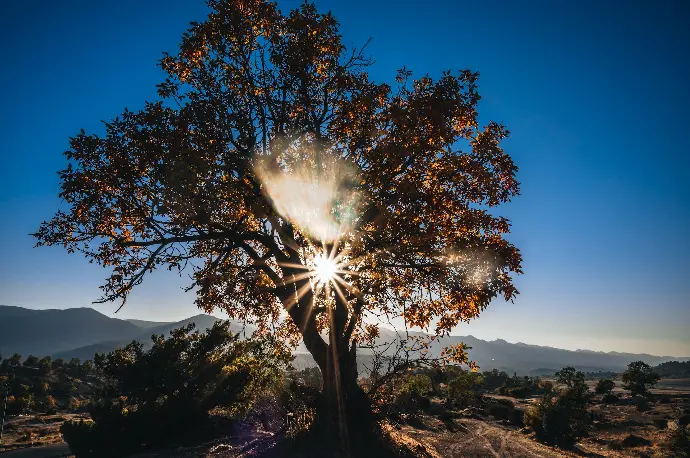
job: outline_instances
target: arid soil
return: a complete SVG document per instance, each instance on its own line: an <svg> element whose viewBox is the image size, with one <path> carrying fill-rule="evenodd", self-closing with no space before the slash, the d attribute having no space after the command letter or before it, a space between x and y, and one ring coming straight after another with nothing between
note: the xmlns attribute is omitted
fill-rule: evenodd
<svg viewBox="0 0 690 458"><path fill-rule="evenodd" d="M504 457L511 458L534 457L644 457L657 458L674 456L663 447L670 422L690 413L690 380L663 380L655 391L654 400L642 409L635 400L624 394L616 404L601 404L596 395L590 407L594 423L590 436L579 442L575 450L563 451L536 442L528 431L505 420L472 414L457 415L452 419L420 414L388 424L384 428L392 442L407 450L413 450L417 456L432 458L477 457ZM165 458L199 457L220 458L239 458L284 456L275 454L283 439L271 433L249 429L238 437L221 438L201 446L137 454L136 458L160 457ZM60 442L59 429L62 419L73 418L73 414L52 416L19 417L12 420L3 440L4 444L12 444L16 447L26 446L28 441L46 444ZM527 408L535 399L515 399L502 396L491 397L510 399L518 409ZM0 453L11 448L0 449Z"/></svg>

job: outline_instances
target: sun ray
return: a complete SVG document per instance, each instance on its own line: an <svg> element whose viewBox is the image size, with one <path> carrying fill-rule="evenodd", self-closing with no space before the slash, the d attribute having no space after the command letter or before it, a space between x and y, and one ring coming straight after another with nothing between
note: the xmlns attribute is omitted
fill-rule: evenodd
<svg viewBox="0 0 690 458"><path fill-rule="evenodd" d="M281 284L281 286L286 286L294 283L298 281L312 277L312 273L307 271L307 272L300 273L295 275L293 275L288 279L284 280Z"/></svg>
<svg viewBox="0 0 690 458"><path fill-rule="evenodd" d="M347 304L349 302L348 301L340 287L338 283L337 282L333 282L332 286L339 298L342 300L343 304Z"/></svg>
<svg viewBox="0 0 690 458"><path fill-rule="evenodd" d="M290 297L284 305L285 309L289 311L304 295L307 291L311 289L311 283L307 283L296 291L294 295Z"/></svg>
<svg viewBox="0 0 690 458"><path fill-rule="evenodd" d="M301 264L285 262L280 262L277 264L281 267L285 267L298 269L303 270L307 270L310 268Z"/></svg>

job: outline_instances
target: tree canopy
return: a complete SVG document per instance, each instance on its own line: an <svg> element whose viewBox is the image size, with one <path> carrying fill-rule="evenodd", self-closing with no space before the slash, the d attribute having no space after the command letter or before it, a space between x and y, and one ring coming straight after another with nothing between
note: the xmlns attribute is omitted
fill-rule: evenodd
<svg viewBox="0 0 690 458"><path fill-rule="evenodd" d="M166 78L158 87L159 99L106 123L104 136L83 131L70 139L67 168L61 172L61 196L67 206L37 230L38 245L60 245L112 270L104 284L102 301L124 300L154 269L191 270L197 305L206 311L221 309L233 318L255 323L261 331L296 341L301 337L323 373L335 373L353 382L356 341L377 334L376 322L402 317L406 324L446 334L459 323L476 317L498 295L510 301L517 293L510 276L521 269L520 253L506 238L511 224L494 209L519 193L516 164L500 145L509 133L501 123L478 120L478 74L469 70L445 71L438 77L413 78L411 70L400 69L393 84L373 82L366 71L372 62L363 48L349 49L344 45L336 18L306 3L284 15L274 3L261 0L209 0L211 12L203 22L191 24L176 54L165 55L160 62ZM467 361L463 346L445 353L456 360Z"/></svg>
<svg viewBox="0 0 690 458"><path fill-rule="evenodd" d="M633 396L639 395L644 396L648 394L648 388L653 387L660 380L660 376L654 371L652 367L642 361L636 361L630 363L622 374L623 388L630 391Z"/></svg>

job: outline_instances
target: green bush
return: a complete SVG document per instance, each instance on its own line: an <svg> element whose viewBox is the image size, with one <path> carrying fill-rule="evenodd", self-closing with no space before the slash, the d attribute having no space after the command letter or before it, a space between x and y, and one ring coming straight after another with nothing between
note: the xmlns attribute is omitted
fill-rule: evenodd
<svg viewBox="0 0 690 458"><path fill-rule="evenodd" d="M449 402L458 407L467 407L476 403L477 395L474 391L478 383L478 378L472 373L466 371L462 371L457 373L455 378L449 381L446 394Z"/></svg>
<svg viewBox="0 0 690 458"><path fill-rule="evenodd" d="M540 401L525 412L524 423L535 432L537 439L548 444L567 448L572 446L580 438L587 434L592 419L586 409L589 396L583 373L575 370L570 366L556 373L558 383L566 386L558 392L544 394Z"/></svg>
<svg viewBox="0 0 690 458"><path fill-rule="evenodd" d="M425 396L429 394L433 389L432 382L431 378L424 374L416 374L408 377L405 381L403 385L402 391L411 393L418 396Z"/></svg>
<svg viewBox="0 0 690 458"><path fill-rule="evenodd" d="M486 389L490 391L497 389L506 383L506 381L510 378L508 374L504 371L498 371L497 369L493 369L489 371L485 371L481 374L482 386Z"/></svg>
<svg viewBox="0 0 690 458"><path fill-rule="evenodd" d="M275 350L281 348L277 342L255 341L241 341L229 331L229 322L218 322L203 334L193 331L193 325L171 331L169 339L153 335L153 347L145 353L140 343L135 342L108 354L97 355L95 366L105 381L101 399L90 406L92 422L67 422L62 430L65 439L77 458L92 457L110 458L124 456L153 447L183 445L205 439L213 429L213 420L209 414L210 410L220 407L226 409L229 414L238 417L251 410L255 401L282 373L288 358Z"/></svg>
<svg viewBox="0 0 690 458"><path fill-rule="evenodd" d="M509 420L514 423L519 419L518 411L515 408L514 404L510 400L502 399L487 399L485 409L487 413L497 419Z"/></svg>
<svg viewBox="0 0 690 458"><path fill-rule="evenodd" d="M622 376L623 388L630 391L632 396L647 396L649 388L655 386L660 377L650 366L642 361L637 361L629 364Z"/></svg>
<svg viewBox="0 0 690 458"><path fill-rule="evenodd" d="M611 393L615 386L614 380L608 379L600 379L597 383L595 389L595 393L604 395L608 393Z"/></svg>

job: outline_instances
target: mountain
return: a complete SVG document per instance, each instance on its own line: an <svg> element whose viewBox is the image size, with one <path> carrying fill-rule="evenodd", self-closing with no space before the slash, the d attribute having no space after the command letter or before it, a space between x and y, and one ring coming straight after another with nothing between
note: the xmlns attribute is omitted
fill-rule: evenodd
<svg viewBox="0 0 690 458"><path fill-rule="evenodd" d="M584 372L594 372L605 371L622 372L630 362L641 360L653 366L670 361L682 361L690 359L667 356L660 356L614 352L599 352L587 350L568 350L522 343L510 343L504 340L485 341L470 335L468 336L446 336L430 346L428 356L439 357L443 347L463 343L471 347L468 353L470 360L475 361L482 370L498 369L521 375L549 375L566 366L572 366ZM402 334L386 328L380 328L380 335L375 344L381 348L386 344L401 338ZM371 361L371 352L366 350L358 350L359 365L368 366L367 361ZM409 332L410 336L425 336L420 332ZM391 355L395 350L394 344L385 354ZM303 345L298 348L298 352L307 352Z"/></svg>
<svg viewBox="0 0 690 458"><path fill-rule="evenodd" d="M161 322L149 321L133 319L127 319L125 320L129 322L140 328L145 329L154 328L172 323L170 322Z"/></svg>
<svg viewBox="0 0 690 458"><path fill-rule="evenodd" d="M34 310L9 306L0 306L0 353L4 355L19 353L25 356L32 354L37 356L48 355L102 341L131 339L141 334L142 329L129 322L108 317L90 308L76 308L61 310Z"/></svg>
<svg viewBox="0 0 690 458"><path fill-rule="evenodd" d="M156 322L136 320L121 320L108 317L90 308L80 308L61 310L31 310L18 307L0 306L0 353L7 355L17 352L25 356L32 354L39 356L50 355L54 357L91 359L96 352L107 352L137 339L148 348L151 344L151 334L168 335L171 330L193 322L200 331L210 328L218 318L202 314L178 322ZM621 372L631 361L642 360L654 366L670 361L686 361L690 358L582 350L573 351L521 343L510 343L503 340L486 341L470 336L446 336L430 347L430 356L439 356L442 347L463 342L471 347L469 357L479 365L482 370L497 369L522 375L546 375L568 365L587 372L608 371ZM297 348L295 365L300 368L315 365L303 344ZM378 345L398 339L402 336L389 329L381 328ZM371 359L371 351L358 350L358 360L361 372L365 373ZM250 336L254 328L232 322L231 329L245 336ZM411 335L424 335L418 332L410 332Z"/></svg>

